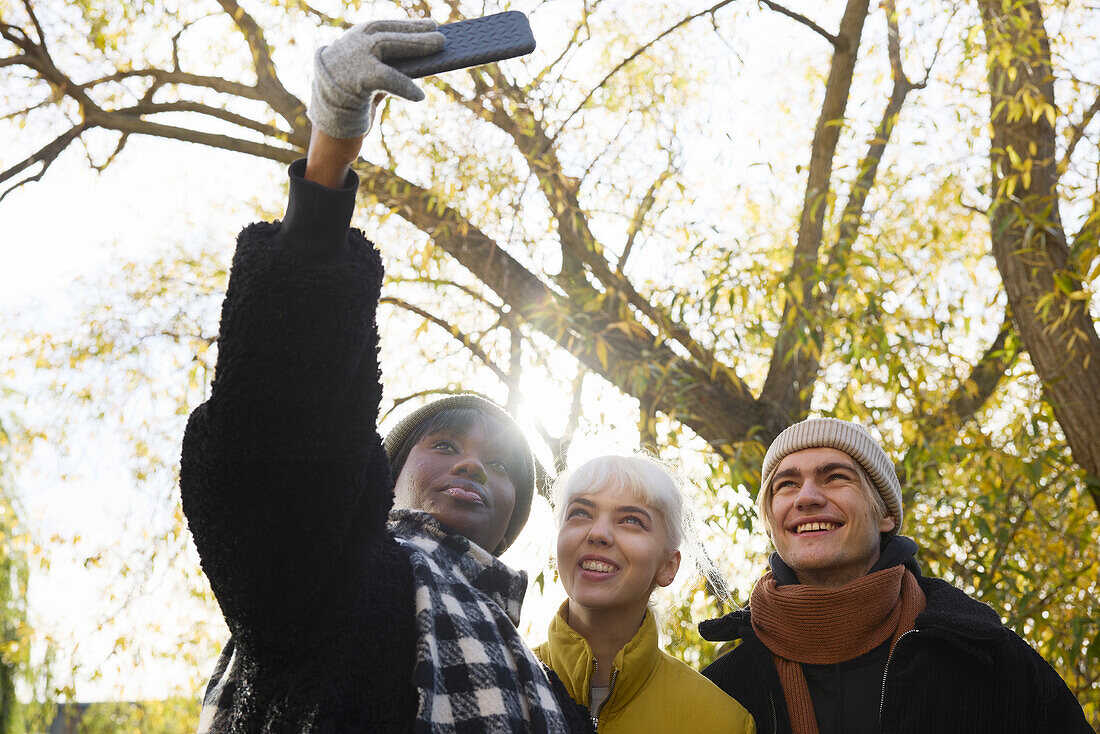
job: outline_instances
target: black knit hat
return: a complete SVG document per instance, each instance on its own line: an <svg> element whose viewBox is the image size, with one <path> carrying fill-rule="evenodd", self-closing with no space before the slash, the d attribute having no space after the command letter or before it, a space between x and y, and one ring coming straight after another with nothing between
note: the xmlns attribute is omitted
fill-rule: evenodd
<svg viewBox="0 0 1100 734"><path fill-rule="evenodd" d="M419 426L445 411L454 410L476 410L496 420L515 433L521 439L524 452L524 461L520 471L512 477L516 489L515 503L509 523L502 541L492 552L496 557L502 554L516 539L529 517L535 484L535 462L525 436L513 418L500 406L488 399L474 393L462 393L441 398L418 408L402 419L383 439L383 447L391 464L400 456L402 466L408 452L402 450ZM401 466L392 466L394 473L399 473Z"/></svg>

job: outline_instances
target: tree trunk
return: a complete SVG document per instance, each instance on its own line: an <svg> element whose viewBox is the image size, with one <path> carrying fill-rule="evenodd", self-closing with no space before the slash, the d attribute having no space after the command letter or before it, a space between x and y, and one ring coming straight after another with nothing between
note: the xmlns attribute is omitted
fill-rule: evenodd
<svg viewBox="0 0 1100 734"><path fill-rule="evenodd" d="M1056 152L1054 90L1049 41L1044 29L1041 5L1034 0L979 0L989 62L988 74L993 132L991 153L992 199L990 214L992 249L1004 285L1014 322L1043 386L1043 392L1063 430L1076 462L1090 475L1088 481L1093 500L1100 510L1100 337L1089 311L1089 295L1070 262L1066 234L1060 218L1057 188L1059 177Z"/></svg>

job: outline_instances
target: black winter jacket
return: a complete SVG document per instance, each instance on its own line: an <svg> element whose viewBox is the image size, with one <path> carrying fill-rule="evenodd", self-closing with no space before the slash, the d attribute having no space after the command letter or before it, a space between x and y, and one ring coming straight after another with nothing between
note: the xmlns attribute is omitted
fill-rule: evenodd
<svg viewBox="0 0 1100 734"><path fill-rule="evenodd" d="M941 580L917 576L927 601L925 611L917 617L914 629L900 637L887 662L879 697L882 734L1015 734L1087 734L1092 732L1078 703L1056 672L1024 641L1003 626L995 611ZM703 670L703 674L740 702L754 716L759 734L789 734L792 730L778 674L767 649L753 632L748 608L699 624L700 634L709 641L741 641L739 645Z"/></svg>
<svg viewBox="0 0 1100 734"><path fill-rule="evenodd" d="M411 732L418 698L411 681L415 657L413 578L411 563L385 527L393 496L389 467L375 423L381 394L375 316L383 273L380 256L358 230L348 230L358 183L351 175L344 190L326 189L301 179L302 161L291 166L291 195L284 223L255 223L240 233L221 318L218 361L209 399L191 414L183 442L180 473L183 506L201 561L233 636L206 697L218 718L201 724L199 729L220 732ZM555 679L563 710L574 712L578 731L588 730L587 719Z"/></svg>

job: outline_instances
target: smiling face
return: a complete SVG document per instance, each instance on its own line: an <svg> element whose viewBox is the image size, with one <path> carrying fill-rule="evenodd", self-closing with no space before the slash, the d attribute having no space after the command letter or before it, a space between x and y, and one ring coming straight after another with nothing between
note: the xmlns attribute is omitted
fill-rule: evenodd
<svg viewBox="0 0 1100 734"><path fill-rule="evenodd" d="M627 488L606 488L572 494L565 508L557 540L557 563L562 583L570 600L571 620L575 613L621 613L639 623L655 586L667 586L675 577L680 561L679 551L669 549L669 536L664 517L659 511L641 501Z"/></svg>
<svg viewBox="0 0 1100 734"><path fill-rule="evenodd" d="M880 533L892 530L895 524L894 518L879 511L861 480L857 463L845 453L831 448L811 448L789 454L778 464L770 486L770 533L779 556L795 573L800 583L827 588L836 588L865 575L879 558Z"/></svg>
<svg viewBox="0 0 1100 734"><path fill-rule="evenodd" d="M479 421L462 428L445 428L426 433L412 446L395 482L394 508L418 509L430 513L435 519L460 533L490 552L498 546L503 538L515 506L516 490L508 471L517 460L500 431L486 431L487 421Z"/></svg>

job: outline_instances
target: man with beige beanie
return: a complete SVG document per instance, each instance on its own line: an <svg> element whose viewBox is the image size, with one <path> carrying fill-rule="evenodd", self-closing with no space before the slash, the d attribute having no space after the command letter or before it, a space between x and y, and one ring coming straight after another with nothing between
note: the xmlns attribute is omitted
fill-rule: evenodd
<svg viewBox="0 0 1100 734"><path fill-rule="evenodd" d="M900 485L890 459L866 429L852 422L815 417L790 426L770 445L762 465L757 511L775 548L768 571L754 586L748 608L700 624L700 634L709 641L741 641L702 672L750 711L760 732L807 734L857 734L863 732L998 732L1091 732L1080 706L1056 672L1016 634L1004 627L996 611L941 580L922 576L916 560L917 544L899 533L904 517Z"/></svg>

